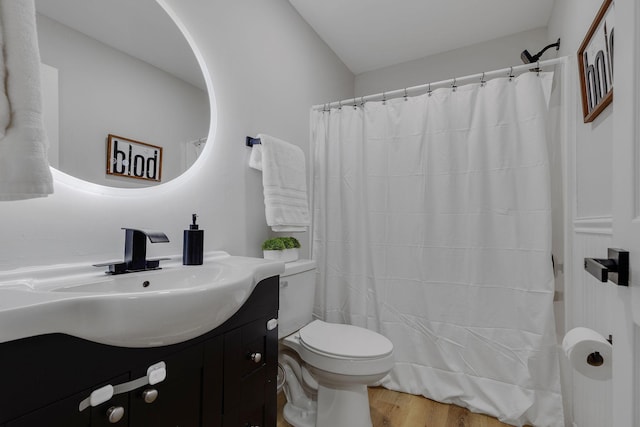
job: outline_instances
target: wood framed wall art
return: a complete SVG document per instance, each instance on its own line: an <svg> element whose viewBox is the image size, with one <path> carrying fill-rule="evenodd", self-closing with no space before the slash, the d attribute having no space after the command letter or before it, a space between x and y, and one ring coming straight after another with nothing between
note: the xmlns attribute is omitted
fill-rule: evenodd
<svg viewBox="0 0 640 427"><path fill-rule="evenodd" d="M592 122L613 100L614 38L614 0L605 0L583 41L577 53L580 78L581 92L584 123Z"/></svg>
<svg viewBox="0 0 640 427"><path fill-rule="evenodd" d="M110 175L160 182L162 169L162 147L110 134L108 136L106 173Z"/></svg>

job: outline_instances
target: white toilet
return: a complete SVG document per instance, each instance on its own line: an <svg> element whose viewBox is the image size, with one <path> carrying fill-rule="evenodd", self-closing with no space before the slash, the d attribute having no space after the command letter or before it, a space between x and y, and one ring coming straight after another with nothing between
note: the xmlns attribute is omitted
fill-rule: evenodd
<svg viewBox="0 0 640 427"><path fill-rule="evenodd" d="M280 344L279 363L285 375L284 389L287 399L283 415L287 422L296 427L371 427L367 386L381 380L393 367L393 345L387 338L375 332L355 326L329 323L313 319L312 315L315 291L315 260L300 260L286 264L285 271L280 277L280 302L278 323Z"/></svg>

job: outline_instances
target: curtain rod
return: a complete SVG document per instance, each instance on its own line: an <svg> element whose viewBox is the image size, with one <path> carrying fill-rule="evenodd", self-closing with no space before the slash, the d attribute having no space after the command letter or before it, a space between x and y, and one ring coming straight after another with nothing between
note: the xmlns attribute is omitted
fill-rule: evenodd
<svg viewBox="0 0 640 427"><path fill-rule="evenodd" d="M558 58L510 67L497 70L444 80L396 90L365 96L352 98L341 101L336 101L329 103L314 105L312 110L320 110L328 108L343 106L351 106L376 99L379 100L386 100L402 96L408 96L410 92L422 91L441 86L456 84L464 81L484 79L501 75L509 76L517 72L560 64L565 65L568 59L567 55Z"/></svg>

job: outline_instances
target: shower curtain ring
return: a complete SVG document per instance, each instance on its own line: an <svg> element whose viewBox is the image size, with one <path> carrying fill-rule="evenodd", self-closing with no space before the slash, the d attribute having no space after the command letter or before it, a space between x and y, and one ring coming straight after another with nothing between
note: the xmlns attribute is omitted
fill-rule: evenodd
<svg viewBox="0 0 640 427"><path fill-rule="evenodd" d="M536 68L537 76L540 76L540 61L538 60L536 64Z"/></svg>
<svg viewBox="0 0 640 427"><path fill-rule="evenodd" d="M407 101L408 99L407 88L405 88L404 91L404 100Z"/></svg>
<svg viewBox="0 0 640 427"><path fill-rule="evenodd" d="M456 78L453 79L452 87L452 91L455 92L456 92L457 86L456 82L457 82Z"/></svg>
<svg viewBox="0 0 640 427"><path fill-rule="evenodd" d="M386 105L386 94L387 93L383 92L382 97L382 104L385 105Z"/></svg>
<svg viewBox="0 0 640 427"><path fill-rule="evenodd" d="M480 86L483 87L484 87L486 83L485 76L485 72L483 72L480 80Z"/></svg>
<svg viewBox="0 0 640 427"><path fill-rule="evenodd" d="M513 67L510 67L509 76L509 81L512 81L513 77L514 77L513 72Z"/></svg>
<svg viewBox="0 0 640 427"><path fill-rule="evenodd" d="M353 103L353 109L356 110L357 108L357 104L356 99L354 96Z"/></svg>
<svg viewBox="0 0 640 427"><path fill-rule="evenodd" d="M428 83L428 88L427 93L429 97L431 97L432 91L431 87L431 83Z"/></svg>
<svg viewBox="0 0 640 427"><path fill-rule="evenodd" d="M342 101L339 101L338 111L339 110L343 109L342 108Z"/></svg>
<svg viewBox="0 0 640 427"><path fill-rule="evenodd" d="M364 96L361 96L361 107L364 107L365 103L364 100Z"/></svg>

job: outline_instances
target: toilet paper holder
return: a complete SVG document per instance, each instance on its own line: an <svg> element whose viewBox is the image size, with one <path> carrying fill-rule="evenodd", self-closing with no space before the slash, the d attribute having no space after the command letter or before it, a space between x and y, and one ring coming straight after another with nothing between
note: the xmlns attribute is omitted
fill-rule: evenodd
<svg viewBox="0 0 640 427"><path fill-rule="evenodd" d="M602 282L606 282L610 280L620 286L628 286L629 276L629 252L624 250L612 248L608 248L608 259L584 258L584 268L592 275Z"/></svg>
<svg viewBox="0 0 640 427"><path fill-rule="evenodd" d="M600 353L598 351L594 351L596 352L591 353L587 356L587 360L586 360L589 365L596 367L602 366L604 364L604 360ZM612 337L611 333L608 338L607 341L611 344L613 344Z"/></svg>

